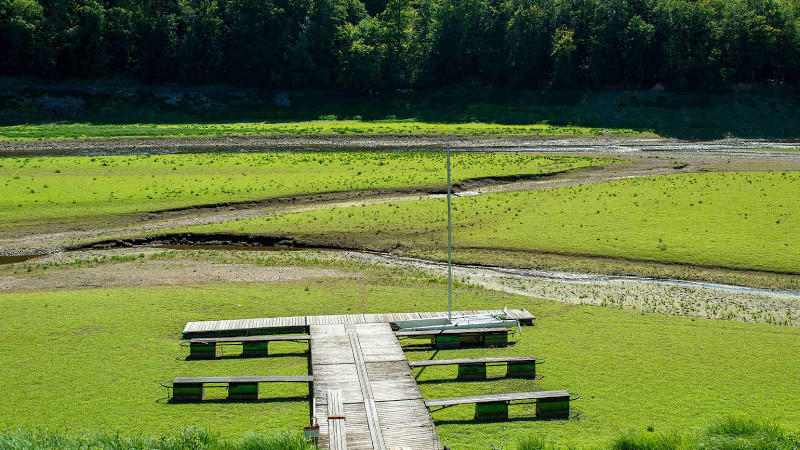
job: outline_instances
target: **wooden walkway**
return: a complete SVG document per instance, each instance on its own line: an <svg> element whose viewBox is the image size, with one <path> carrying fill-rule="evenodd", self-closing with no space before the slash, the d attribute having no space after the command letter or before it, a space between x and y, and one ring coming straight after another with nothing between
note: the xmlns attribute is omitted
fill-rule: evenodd
<svg viewBox="0 0 800 450"><path fill-rule="evenodd" d="M200 343L203 338L215 338L240 337L221 341L243 342L242 337L286 333L306 333L293 338L310 339L311 413L315 422L320 428L319 444L321 448L335 448L385 450L391 449L440 450L442 446L430 414L392 326L393 322L417 319L447 318L447 312L416 312L409 313L302 316L194 322L188 322L182 333L184 338ZM531 325L535 317L526 310L489 310L453 311L453 317L506 313L509 318L519 320L522 325ZM335 439L331 442L331 430L335 431Z"/></svg>
<svg viewBox="0 0 800 450"><path fill-rule="evenodd" d="M280 332L305 332L310 326L329 324L353 324L390 323L398 321L428 318L442 318L447 317L447 312L415 312L414 313L360 314L311 316L300 316L268 318L191 322L187 323L183 332L183 339L202 337L238 336L275 333ZM506 310L509 318L518 320L524 325L531 324L535 317L526 310ZM453 311L453 317L484 314L502 314L503 310L474 310L470 311Z"/></svg>
<svg viewBox="0 0 800 450"><path fill-rule="evenodd" d="M328 391L341 391L347 449L441 449L442 445L430 415L398 341L389 323L379 323L310 324L311 346L311 364L313 376L313 396L312 411L320 430L320 448L329 448Z"/></svg>

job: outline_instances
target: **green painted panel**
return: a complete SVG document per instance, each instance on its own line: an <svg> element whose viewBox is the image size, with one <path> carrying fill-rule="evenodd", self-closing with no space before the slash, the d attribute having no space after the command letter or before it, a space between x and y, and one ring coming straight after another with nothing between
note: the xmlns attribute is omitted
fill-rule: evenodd
<svg viewBox="0 0 800 450"><path fill-rule="evenodd" d="M228 390L229 394L239 395L244 394L253 394L257 395L259 391L258 387L258 383L230 383Z"/></svg>
<svg viewBox="0 0 800 450"><path fill-rule="evenodd" d="M268 355L268 342L244 342L243 345L243 355L250 356L264 356Z"/></svg>
<svg viewBox="0 0 800 450"><path fill-rule="evenodd" d="M488 347L502 347L507 346L508 340L506 332L501 334L487 334L484 338L484 345Z"/></svg>
<svg viewBox="0 0 800 450"><path fill-rule="evenodd" d="M536 378L536 367L535 363L531 362L508 362L507 371L507 377L530 378Z"/></svg>
<svg viewBox="0 0 800 450"><path fill-rule="evenodd" d="M463 335L459 338L462 345L480 345L483 340L483 336L479 334L474 334L470 335Z"/></svg>
<svg viewBox="0 0 800 450"><path fill-rule="evenodd" d="M569 419L569 399L564 400L548 401L541 401L536 404L536 413L538 418L547 419Z"/></svg>
<svg viewBox="0 0 800 450"><path fill-rule="evenodd" d="M441 335L435 337L434 344L437 348L456 348L460 346L460 341L459 336L455 335Z"/></svg>
<svg viewBox="0 0 800 450"><path fill-rule="evenodd" d="M199 401L203 399L203 388L202 384L193 383L189 384L173 384L173 397L175 400L188 401Z"/></svg>
<svg viewBox="0 0 800 450"><path fill-rule="evenodd" d="M195 358L214 358L216 355L216 346L214 343L206 344L200 344L192 343L189 348L190 350L190 357Z"/></svg>
<svg viewBox="0 0 800 450"><path fill-rule="evenodd" d="M493 402L491 403L476 403L475 408L475 420L508 420L508 404L505 402Z"/></svg>
<svg viewBox="0 0 800 450"><path fill-rule="evenodd" d="M554 402L538 402L537 404L540 410L548 410L569 409L569 401L556 401Z"/></svg>
<svg viewBox="0 0 800 450"><path fill-rule="evenodd" d="M458 364L458 379L466 380L485 379L487 375L486 368L486 364L482 363L471 363L467 364Z"/></svg>
<svg viewBox="0 0 800 450"><path fill-rule="evenodd" d="M228 399L233 400L258 400L258 383L230 383L228 390Z"/></svg>

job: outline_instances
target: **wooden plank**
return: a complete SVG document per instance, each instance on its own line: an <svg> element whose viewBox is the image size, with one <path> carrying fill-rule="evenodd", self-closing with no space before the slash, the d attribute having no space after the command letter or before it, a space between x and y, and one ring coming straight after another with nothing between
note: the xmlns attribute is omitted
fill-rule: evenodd
<svg viewBox="0 0 800 450"><path fill-rule="evenodd" d="M344 410L344 405L342 399L341 390L328 390L326 395L327 399L329 447L332 450L347 450L346 425L345 421L346 417Z"/></svg>
<svg viewBox="0 0 800 450"><path fill-rule="evenodd" d="M327 404L327 391L337 389L341 391L341 395L344 403L363 403L364 399L356 370L355 364L342 364L322 365L312 366L314 381L314 397L317 404Z"/></svg>
<svg viewBox="0 0 800 450"><path fill-rule="evenodd" d="M267 331L272 328L301 328L311 325L321 324L348 323L352 324L380 322L390 322L420 318L443 318L448 316L446 311L433 312L370 314L334 315L312 316L295 316L272 318L264 318L212 321L202 321L188 322L183 331L184 338L190 338L197 334L211 335L218 334L245 334L250 330ZM507 315L511 318L529 322L536 318L526 310L506 310ZM461 317L474 314L502 314L504 310L478 310L474 311L452 311L453 317Z"/></svg>
<svg viewBox="0 0 800 450"><path fill-rule="evenodd" d="M370 398L370 399L365 400L365 411L367 419L367 423L370 431L370 435L374 450L386 450L386 445L383 436L379 418L377 412L374 399Z"/></svg>
<svg viewBox="0 0 800 450"><path fill-rule="evenodd" d="M347 449L384 449L388 448L423 449L441 449L441 444L435 431L432 420L397 339L388 323L361 323L318 325L310 326L315 419L320 426L320 447L324 448L336 445L330 435L331 421L327 418L328 390L340 390L346 417L347 436L346 441Z"/></svg>
<svg viewBox="0 0 800 450"><path fill-rule="evenodd" d="M230 383L232 382L240 383L272 382L290 382L288 383L299 382L308 383L313 381L313 376L235 376L231 377L178 377L173 380L173 383Z"/></svg>
<svg viewBox="0 0 800 450"><path fill-rule="evenodd" d="M372 444L367 423L364 402L360 403L345 403L343 406L347 431L347 446L348 450L372 450ZM329 448L329 422L327 418L327 404L323 405L316 405L316 409L315 416L320 427L320 431L319 448Z"/></svg>
<svg viewBox="0 0 800 450"><path fill-rule="evenodd" d="M423 330L405 331L399 331L394 333L399 337L422 337L442 335L454 335L477 334L500 333L509 332L509 329L500 327L489 327L485 328L476 328L454 329Z"/></svg>
<svg viewBox="0 0 800 450"><path fill-rule="evenodd" d="M439 450L443 448L434 424L427 409L422 401L414 400L403 401L377 402L376 406L386 446L391 449L401 448L406 449L430 449Z"/></svg>
<svg viewBox="0 0 800 450"><path fill-rule="evenodd" d="M535 362L536 358L532 356L506 356L504 357L486 357L436 360L409 361L408 365L413 368L431 366L477 363L488 363L525 362Z"/></svg>
<svg viewBox="0 0 800 450"><path fill-rule="evenodd" d="M290 341L306 341L310 339L310 335L259 335L255 336L226 337L208 338L194 338L189 341L192 343L203 343L250 342Z"/></svg>
<svg viewBox="0 0 800 450"><path fill-rule="evenodd" d="M413 375L409 369L405 361L395 361L391 362L366 363L366 368L375 401L391 401L423 399Z"/></svg>
<svg viewBox="0 0 800 450"><path fill-rule="evenodd" d="M426 400L425 403L428 408L434 407L445 406L503 401L538 400L545 399L569 397L570 393L561 389L560 391L542 391L518 393L495 394L478 396L464 397L430 400Z"/></svg>

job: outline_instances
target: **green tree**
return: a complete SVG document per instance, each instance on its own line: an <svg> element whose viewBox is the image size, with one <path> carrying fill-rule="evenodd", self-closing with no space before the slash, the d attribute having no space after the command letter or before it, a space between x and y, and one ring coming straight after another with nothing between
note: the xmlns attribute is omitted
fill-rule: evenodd
<svg viewBox="0 0 800 450"><path fill-rule="evenodd" d="M635 73L637 83L637 87L641 87L642 83L645 79L645 65L651 63L654 50L653 46L655 33L655 27L647 22L638 15L635 15L628 23L624 30L625 40L625 48L624 52L625 64L625 81L628 82L631 73ZM647 71L652 74L652 69Z"/></svg>
<svg viewBox="0 0 800 450"><path fill-rule="evenodd" d="M342 52L339 67L337 80L339 85L344 88L359 91L370 92L378 89L380 85L381 62L379 52L375 49L378 41L379 29L376 19L369 17L360 21L357 25L347 24L343 27L343 32L346 37L348 44Z"/></svg>
<svg viewBox="0 0 800 450"><path fill-rule="evenodd" d="M405 0L389 0L384 10L378 17L377 24L379 28L378 35L378 55L381 61L381 85L390 88L399 88L413 85L415 80L413 78L415 72L412 66L415 62L411 51L413 44L413 35L414 11Z"/></svg>
<svg viewBox="0 0 800 450"><path fill-rule="evenodd" d="M181 17L185 25L185 30L180 43L178 51L180 64L179 75L183 81L197 83L218 81L222 78L224 57L223 50L223 43L225 32L225 27L220 15L218 4L216 0L188 0L181 3Z"/></svg>
<svg viewBox="0 0 800 450"><path fill-rule="evenodd" d="M151 18L142 18L139 22L139 40L136 50L138 58L138 71L144 80L171 80L176 78L176 31L175 18L172 14Z"/></svg>
<svg viewBox="0 0 800 450"><path fill-rule="evenodd" d="M74 15L74 25L66 31L66 42L62 50L68 55L65 63L69 65L69 74L84 77L98 76L104 72L107 60L106 53L106 47L104 43L104 31L106 26L105 11L102 5L92 0L87 0L75 8Z"/></svg>
<svg viewBox="0 0 800 450"><path fill-rule="evenodd" d="M339 72L340 57L350 44L350 36L347 25L356 25L367 16L364 4L358 0L317 0L311 6L309 15L310 21L307 37L308 43L308 53L311 61L309 82L322 87L331 87L336 81L335 73Z"/></svg>
<svg viewBox="0 0 800 450"><path fill-rule="evenodd" d="M508 50L507 68L509 84L513 86L534 86L537 82L550 67L549 61L550 43L546 27L546 16L543 10L537 5L519 5L513 13L506 27L506 38Z"/></svg>
<svg viewBox="0 0 800 450"><path fill-rule="evenodd" d="M53 53L45 42L46 36L42 28L45 21L43 14L43 7L35 0L11 0L8 6L8 40L9 44L8 69L13 74L35 73L44 74L51 74L53 70Z"/></svg>
<svg viewBox="0 0 800 450"><path fill-rule="evenodd" d="M131 59L133 27L134 22L132 11L118 7L113 7L106 10L105 30L103 31L104 39L104 48L103 52L106 57L107 70L111 72L123 73L128 72L131 68L130 59Z"/></svg>
<svg viewBox="0 0 800 450"><path fill-rule="evenodd" d="M574 87L576 69L574 63L573 59L577 49L574 39L574 32L563 26L557 29L553 37L551 56L553 60L553 69L551 81L551 85L558 88L567 87Z"/></svg>

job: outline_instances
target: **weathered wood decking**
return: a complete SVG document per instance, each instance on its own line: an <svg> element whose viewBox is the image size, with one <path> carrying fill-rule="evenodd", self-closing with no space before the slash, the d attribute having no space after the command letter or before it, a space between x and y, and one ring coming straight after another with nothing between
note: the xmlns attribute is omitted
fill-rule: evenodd
<svg viewBox="0 0 800 450"><path fill-rule="evenodd" d="M390 323L398 321L418 319L442 318L447 317L447 312L415 312L413 313L361 314L281 317L231 320L188 322L183 331L183 338L235 336L265 334L281 332L305 332L311 325L336 324ZM531 323L535 318L528 310L505 310L509 318L519 320L523 325ZM502 314L503 310L474 310L472 311L453 311L453 317L459 317L483 314Z"/></svg>
<svg viewBox="0 0 800 450"><path fill-rule="evenodd" d="M281 377L283 381L311 381L311 413L320 430L319 444L321 448L373 449L441 449L442 445L429 412L392 326L393 322L418 319L446 318L447 312L418 312L411 313L304 316L196 322L188 323L182 333L184 339L191 339L193 344L207 344L260 341L252 336L286 333L306 333L278 337L287 340L310 340L310 374L306 377ZM526 310L477 310L473 311L453 311L453 317L504 313L526 325L536 319ZM209 381L224 381L210 376ZM487 330L474 330L486 334Z"/></svg>
<svg viewBox="0 0 800 450"><path fill-rule="evenodd" d="M311 361L314 380L313 387L313 413L320 428L320 447L325 448L330 446L329 391L340 391L343 405L344 425L346 431L346 444L348 449L386 449L397 448L420 449L442 449L441 443L430 415L395 334L388 323L322 324L310 326L311 344Z"/></svg>
<svg viewBox="0 0 800 450"><path fill-rule="evenodd" d="M311 337L308 335L265 335L263 336L250 336L228 337L206 338L194 338L189 341L192 343L244 343L255 342L292 341L308 341Z"/></svg>

